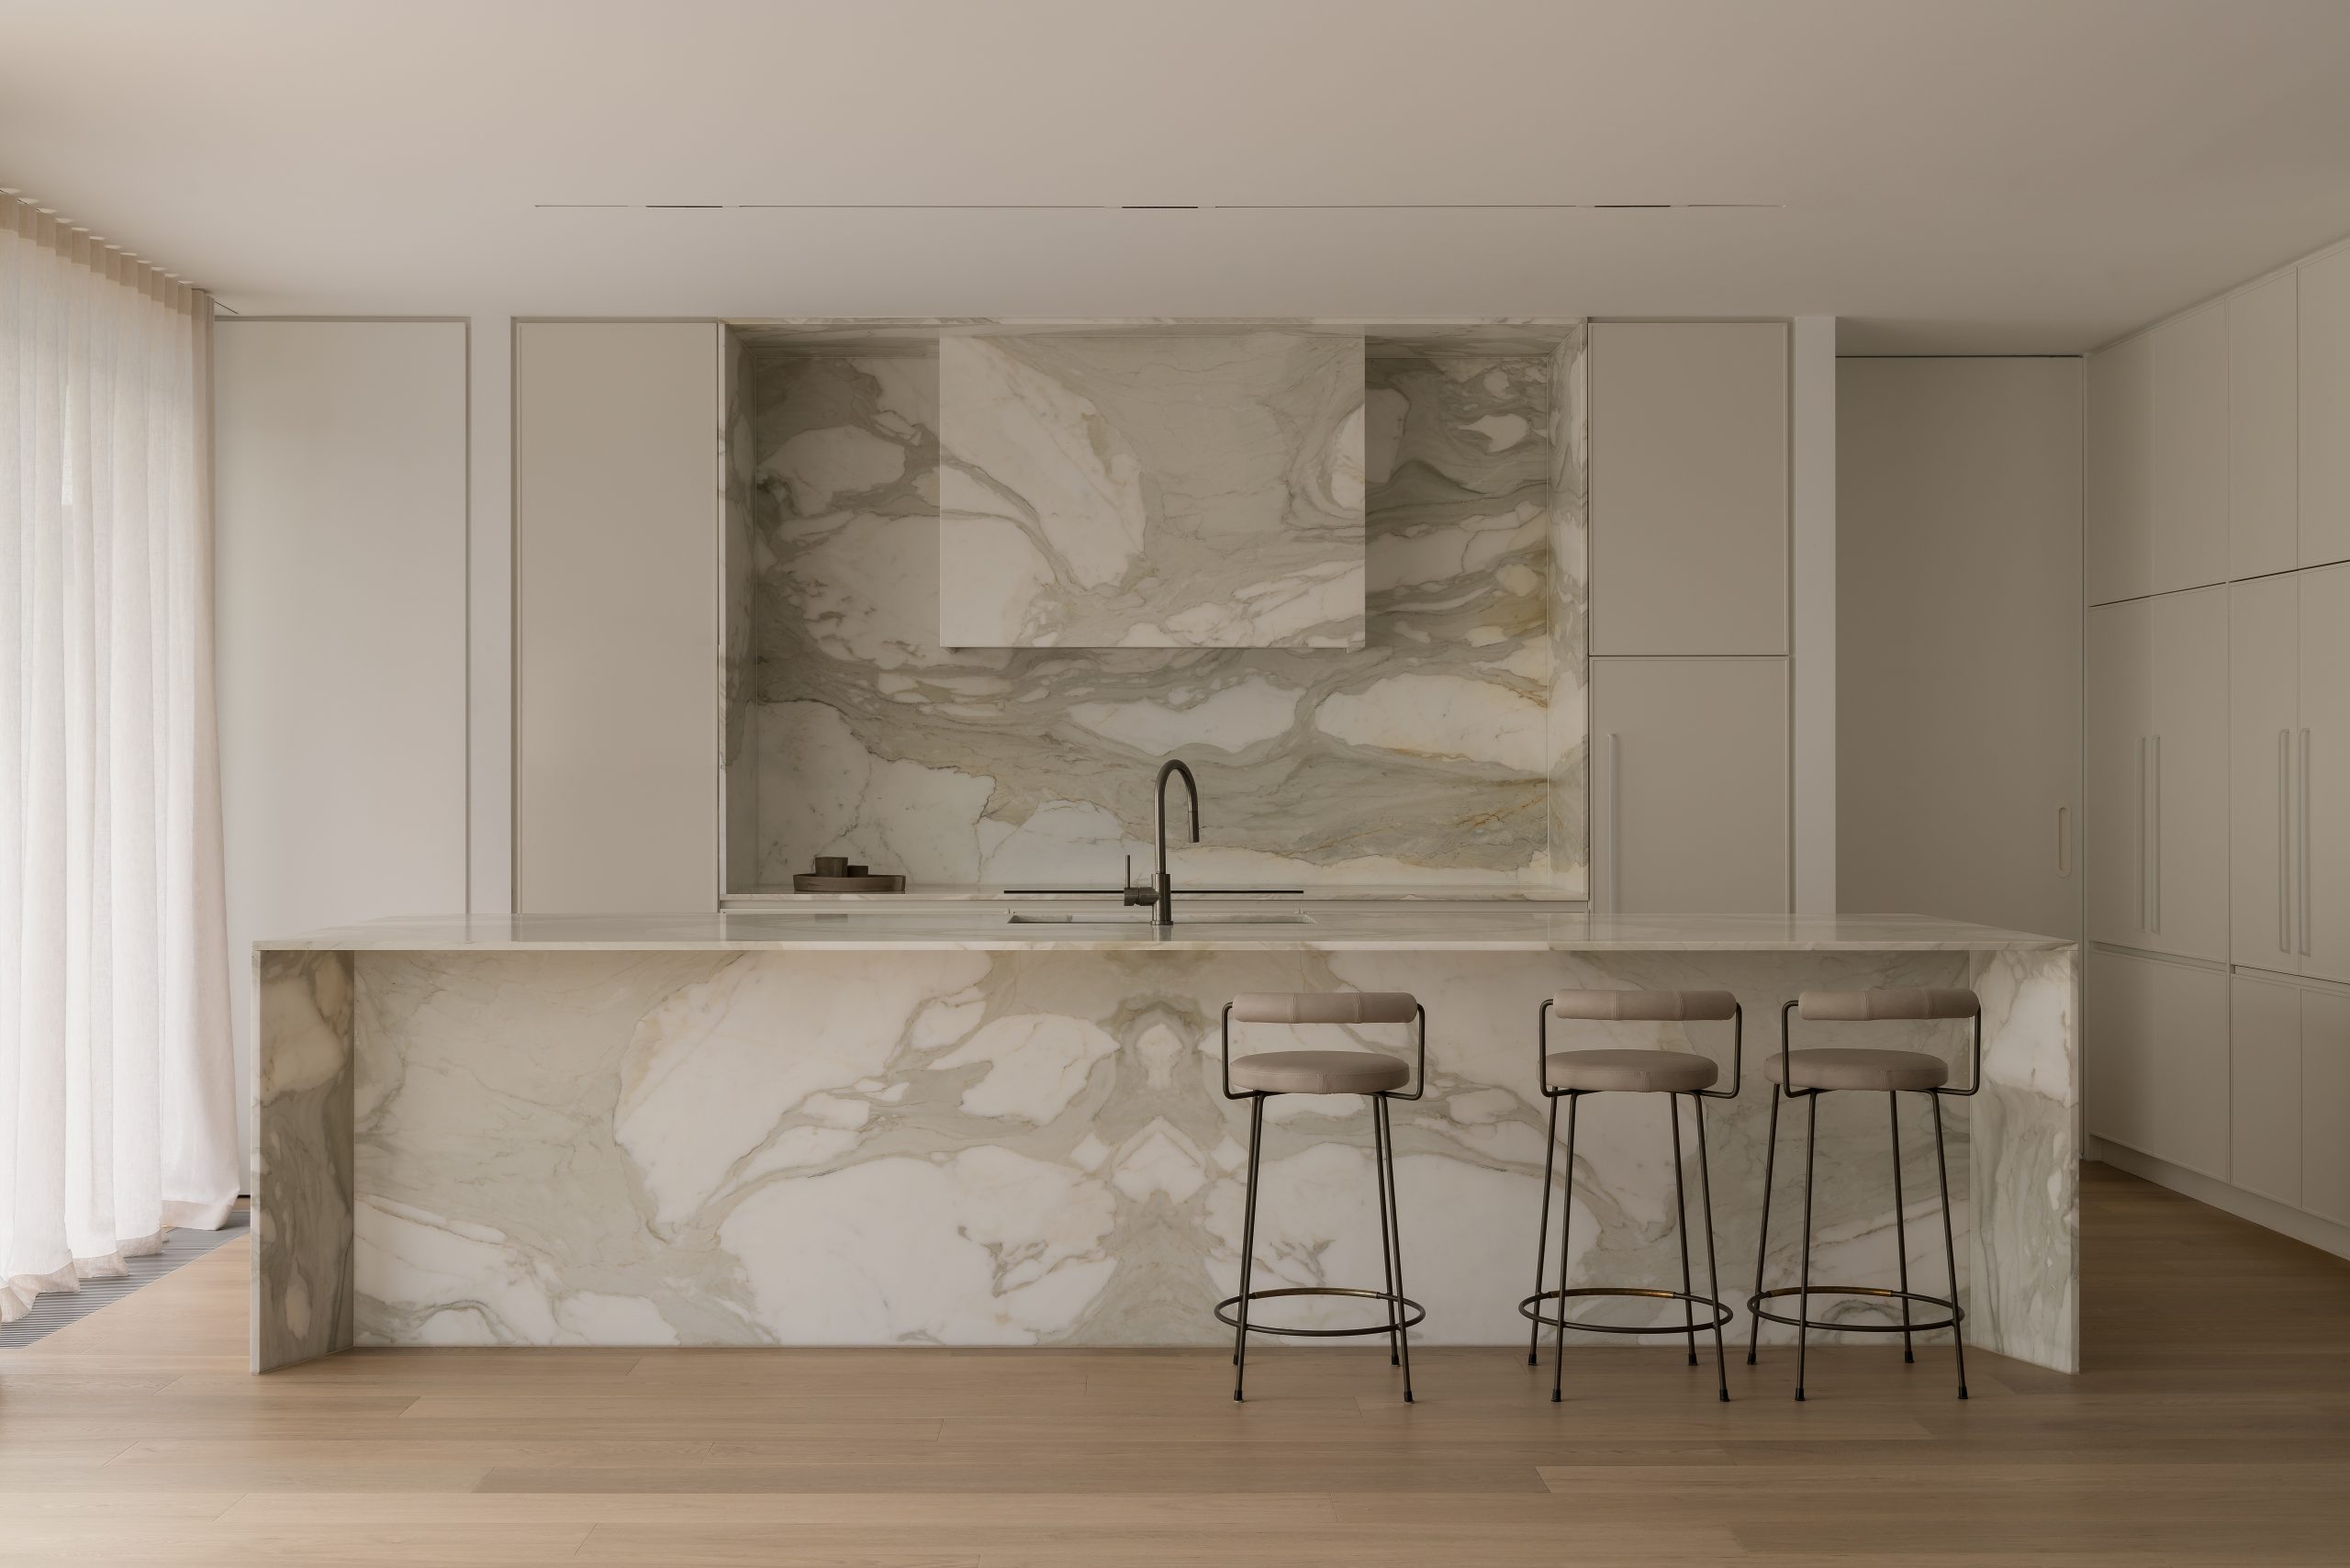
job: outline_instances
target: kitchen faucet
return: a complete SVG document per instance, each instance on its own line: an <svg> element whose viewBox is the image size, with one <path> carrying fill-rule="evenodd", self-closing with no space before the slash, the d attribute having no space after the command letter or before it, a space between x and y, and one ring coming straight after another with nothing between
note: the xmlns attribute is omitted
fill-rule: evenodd
<svg viewBox="0 0 2350 1568"><path fill-rule="evenodd" d="M1170 758L1163 764L1158 775L1154 793L1155 870L1152 883L1147 887L1127 886L1124 892L1124 902L1129 905L1143 904L1154 907L1153 924L1160 928L1173 925L1172 884L1168 866L1167 786L1169 776L1181 777L1188 796L1192 843L1200 842L1199 799L1195 778L1187 765L1180 759Z"/></svg>

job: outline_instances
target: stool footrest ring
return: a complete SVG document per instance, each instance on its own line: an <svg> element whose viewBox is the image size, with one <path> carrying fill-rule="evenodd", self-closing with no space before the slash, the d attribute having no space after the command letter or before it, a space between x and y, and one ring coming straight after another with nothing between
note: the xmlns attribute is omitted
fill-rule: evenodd
<svg viewBox="0 0 2350 1568"><path fill-rule="evenodd" d="M1417 1326L1426 1318L1426 1307L1415 1301L1379 1291L1333 1286L1309 1286L1252 1291L1247 1296L1251 1304L1270 1299L1304 1296L1344 1296L1390 1304L1389 1320L1369 1327L1327 1328L1281 1327L1250 1320L1246 1326L1247 1332L1302 1337L1349 1337L1391 1334ZM1220 1322L1238 1329L1242 1326L1234 1311L1243 1298L1237 1295L1218 1303L1214 1313ZM1398 1307L1410 1315L1399 1318L1396 1314Z"/></svg>
<svg viewBox="0 0 2350 1568"><path fill-rule="evenodd" d="M1912 1302L1943 1309L1951 1316L1924 1321L1876 1323L1808 1318L1767 1311L1761 1305L1763 1301L1804 1296L1804 1287L1785 1287L1762 1292L1748 1298L1748 1311L1763 1321L1819 1331L1910 1334L1959 1327L1967 1314L1954 1301L1923 1293L1880 1287L1816 1284L1809 1287L1809 1295L1856 1295Z"/></svg>
<svg viewBox="0 0 2350 1568"><path fill-rule="evenodd" d="M1729 1307L1715 1298L1669 1290L1624 1287L1582 1287L1562 1291L1544 1291L1522 1299L1516 1307L1520 1315L1544 1326L1592 1332L1630 1335L1685 1334L1694 1330L1709 1330L1728 1325L1733 1316ZM1634 1325L1602 1324L1565 1317L1563 1298L1627 1297L1684 1302L1694 1306L1710 1307L1714 1316L1685 1324ZM1561 1301L1559 1316L1545 1315L1540 1309L1541 1302Z"/></svg>

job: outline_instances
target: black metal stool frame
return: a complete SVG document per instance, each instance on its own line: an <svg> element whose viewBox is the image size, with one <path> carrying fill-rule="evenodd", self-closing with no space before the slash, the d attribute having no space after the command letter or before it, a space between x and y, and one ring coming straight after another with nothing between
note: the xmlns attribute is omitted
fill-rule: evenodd
<svg viewBox="0 0 2350 1568"><path fill-rule="evenodd" d="M1671 1327L1619 1326L1570 1320L1566 1316L1568 1298L1635 1296L1684 1302L1689 1365L1697 1365L1695 1306L1712 1308L1719 1400L1729 1402L1722 1329L1733 1315L1718 1296L1720 1285L1710 1198L1710 1177L1704 1111L1706 1099L1735 1099L1742 1074L1742 1004L1733 1009L1733 1065L1729 1090L1691 1091L1701 1176L1701 1199L1711 1295L1695 1295L1689 1257L1684 1153L1678 1114L1679 1092L1667 1095L1673 1146L1678 1226L1684 1288L1679 1292L1624 1287L1567 1287L1578 1100L1583 1095L1609 1091L1551 1090L1547 1083L1548 1030L1553 1002L1546 996L1538 1014L1538 1081L1550 1103L1541 1219L1538 1226L1537 1292L1520 1302L1519 1314L1531 1319L1528 1365L1539 1365L1539 1338L1541 1326L1558 1328L1552 1402L1562 1401L1565 1330L1644 1336L1673 1331ZM1566 1191L1562 1206L1557 1290L1542 1289L1560 1100L1567 1101ZM1559 1316L1544 1316L1542 1303L1557 1300Z"/></svg>
<svg viewBox="0 0 2350 1568"><path fill-rule="evenodd" d="M1391 1339L1391 1364L1402 1368L1404 1402L1413 1403L1407 1329L1425 1320L1426 1308L1403 1294L1399 1204L1394 1183L1393 1135L1388 1103L1391 1100L1417 1101L1425 1092L1427 1073L1426 1007L1416 1003L1415 1025L1416 1062L1412 1093L1379 1090L1364 1096L1372 1101L1375 1185L1378 1191L1384 1291L1333 1286L1306 1286L1252 1292L1251 1278L1265 1102L1274 1091L1234 1091L1230 1081L1232 1004L1225 1004L1222 1017L1222 1092L1226 1100L1250 1100L1250 1127L1244 1204L1244 1231L1238 1294L1216 1304L1215 1316L1236 1330L1232 1360L1235 1370L1234 1401L1244 1401L1246 1340L1250 1332L1305 1338L1336 1338L1386 1334ZM1335 1328L1287 1327L1250 1323L1248 1310L1250 1302L1300 1296L1340 1296L1382 1301L1387 1309L1384 1322L1368 1327Z"/></svg>
<svg viewBox="0 0 2350 1568"><path fill-rule="evenodd" d="M1902 1334L1906 1362L1914 1362L1914 1335L1947 1327L1953 1331L1959 1399L1967 1400L1963 1326L1965 1313L1957 1302L1954 1242L1941 1099L1974 1097L1981 1086L1982 1020L1979 1002L1974 1014L1969 1087L1887 1092L1893 1169L1899 1288L1810 1284L1813 1193L1816 1166L1818 1100L1822 1093L1857 1092L1791 1088L1788 1062L1792 1015L1799 1002L1790 1001L1782 1005L1781 1076L1773 1096L1758 1246L1755 1293L1748 1301L1751 1323L1748 1365L1756 1364L1761 1322L1767 1320L1798 1328L1796 1401L1806 1401L1805 1380L1808 1329ZM1928 1096L1934 1125L1950 1297L1938 1297L1909 1290L1899 1150L1898 1103L1902 1092ZM1765 1291L1763 1285L1781 1100L1808 1101L1804 1237L1799 1285ZM1899 1325L1817 1321L1809 1317L1808 1296L1814 1294L1870 1296L1900 1301L1903 1320ZM1792 1295L1799 1298L1796 1316L1767 1311L1762 1303ZM1921 1323L1912 1319L1912 1303L1944 1308L1949 1316Z"/></svg>

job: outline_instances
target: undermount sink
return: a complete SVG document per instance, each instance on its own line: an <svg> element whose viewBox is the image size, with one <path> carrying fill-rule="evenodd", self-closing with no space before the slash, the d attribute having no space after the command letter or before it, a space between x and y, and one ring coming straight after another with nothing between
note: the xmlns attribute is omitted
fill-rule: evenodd
<svg viewBox="0 0 2350 1568"><path fill-rule="evenodd" d="M1150 917L1141 913L1055 913L1015 912L1007 916L1009 924L1023 925L1152 927ZM1174 918L1177 925L1297 925L1313 924L1312 916L1300 913L1178 913Z"/></svg>

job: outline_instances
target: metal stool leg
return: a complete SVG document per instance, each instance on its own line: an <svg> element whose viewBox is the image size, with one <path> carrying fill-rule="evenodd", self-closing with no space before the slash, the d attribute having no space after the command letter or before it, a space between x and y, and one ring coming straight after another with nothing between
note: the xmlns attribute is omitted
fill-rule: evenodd
<svg viewBox="0 0 2350 1568"><path fill-rule="evenodd" d="M1765 1182L1762 1192L1755 1275L1755 1294L1758 1299L1763 1288L1780 1104L1783 1094L1774 1085L1770 1089L1771 1109L1766 1150ZM1761 1317L1754 1308L1759 1303L1751 1304L1750 1346L1747 1360L1749 1365L1756 1365Z"/></svg>
<svg viewBox="0 0 2350 1568"><path fill-rule="evenodd" d="M1906 1215L1902 1183L1902 1164L1898 1132L1897 1092L1888 1092L1888 1100L1899 1276L1898 1282L1903 1294L1901 1304L1905 1362L1914 1362L1913 1338L1908 1329L1911 1320L1911 1307L1907 1294L1909 1288L1906 1239Z"/></svg>
<svg viewBox="0 0 2350 1568"><path fill-rule="evenodd" d="M1260 1093L1252 1097L1250 1136L1245 1193L1244 1233L1234 1356L1236 1372L1234 1401L1242 1401L1256 1213L1265 1096Z"/></svg>
<svg viewBox="0 0 2350 1568"><path fill-rule="evenodd" d="M1557 1137L1559 1096L1552 1094L1550 1098L1549 1131L1542 1189L1541 1218L1538 1227L1538 1256L1535 1285L1538 1298L1541 1291L1544 1265L1547 1259L1547 1242ZM1528 1366L1539 1366L1539 1337L1540 1322L1538 1315L1529 1325Z"/></svg>
<svg viewBox="0 0 2350 1568"><path fill-rule="evenodd" d="M1720 1298L1720 1278L1717 1257L1710 1194L1710 1177L1702 1095L1692 1094L1701 1179L1701 1204L1706 1232L1706 1249L1709 1277L1709 1294L1718 1303ZM1729 1397L1727 1386L1726 1358L1719 1308L1713 1330L1716 1346L1719 1395L1722 1402L1729 1402Z"/></svg>
<svg viewBox="0 0 2350 1568"><path fill-rule="evenodd" d="M1562 1400L1563 1355L1565 1329L1564 1325L1569 1260L1569 1238L1571 1233L1575 1148L1579 1094L1570 1093L1568 1099L1568 1136L1566 1147L1565 1188L1561 1204L1561 1238L1558 1274L1561 1324L1557 1338L1552 1402Z"/></svg>
<svg viewBox="0 0 2350 1568"><path fill-rule="evenodd" d="M1930 1094L1928 1098L1932 1108L1936 1138L1938 1169L1942 1194L1946 1260L1953 1319L1958 1316L1954 1246L1947 1170L1946 1154L1940 1096ZM1959 1386L1958 1395L1963 1401L1968 1397L1964 1358L1964 1331L1962 1323L1954 1321L1952 1326Z"/></svg>
<svg viewBox="0 0 2350 1568"><path fill-rule="evenodd" d="M1387 1149L1384 1119L1381 1114L1382 1097L1373 1095L1370 1105L1374 1135L1372 1171L1377 1191L1382 1271L1391 1323L1400 1319L1401 1313L1393 1299L1397 1296L1394 1251L1392 1244L1387 1173ZM1400 1364L1400 1329L1390 1329L1391 1365Z"/></svg>
<svg viewBox="0 0 2350 1568"><path fill-rule="evenodd" d="M1405 1403L1414 1403L1407 1327L1402 1326L1404 1316L1403 1295L1404 1287L1400 1238L1400 1199L1394 1182L1394 1138L1388 1094L1377 1095L1378 1114L1384 1132L1389 1214L1393 1224L1392 1249L1394 1264L1394 1302L1390 1304L1399 1326L1396 1332L1404 1385L1403 1395Z"/></svg>
<svg viewBox="0 0 2350 1568"><path fill-rule="evenodd" d="M1679 1094L1665 1095L1672 1129L1675 1177L1677 1235L1681 1260L1684 1298L1694 1294L1687 1234L1684 1159L1678 1114ZM1693 1302L1684 1300L1686 1338L1687 1365L1697 1365Z"/></svg>
<svg viewBox="0 0 2350 1568"><path fill-rule="evenodd" d="M1798 1357L1798 1372L1795 1396L1797 1402L1804 1402L1806 1359L1807 1350L1808 1291L1813 1236L1813 1202L1816 1170L1818 1092L1808 1096L1808 1119L1805 1193L1805 1215L1799 1295Z"/></svg>

